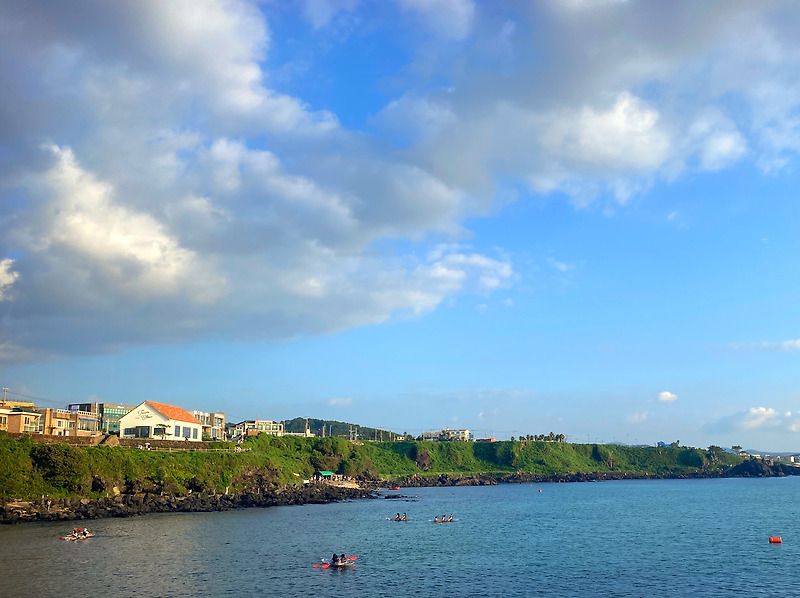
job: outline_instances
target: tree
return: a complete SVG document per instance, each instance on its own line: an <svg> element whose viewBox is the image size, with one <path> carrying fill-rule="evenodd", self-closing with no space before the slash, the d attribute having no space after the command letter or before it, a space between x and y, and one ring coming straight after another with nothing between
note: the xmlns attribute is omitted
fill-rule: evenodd
<svg viewBox="0 0 800 598"><path fill-rule="evenodd" d="M734 452L738 454L739 453L742 451L742 447L738 445L733 445L731 448Z"/></svg>
<svg viewBox="0 0 800 598"><path fill-rule="evenodd" d="M61 444L40 444L35 446L31 453L32 460L37 470L41 473L42 477L54 487L76 490L89 485L91 478L91 474L86 453L82 450L77 449Z"/></svg>

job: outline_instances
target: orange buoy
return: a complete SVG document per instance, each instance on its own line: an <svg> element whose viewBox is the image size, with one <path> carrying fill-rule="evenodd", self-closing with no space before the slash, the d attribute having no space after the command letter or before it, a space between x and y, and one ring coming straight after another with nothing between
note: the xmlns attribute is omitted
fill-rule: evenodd
<svg viewBox="0 0 800 598"><path fill-rule="evenodd" d="M780 537L769 537L769 543L774 544L781 544L782 542L782 538Z"/></svg>

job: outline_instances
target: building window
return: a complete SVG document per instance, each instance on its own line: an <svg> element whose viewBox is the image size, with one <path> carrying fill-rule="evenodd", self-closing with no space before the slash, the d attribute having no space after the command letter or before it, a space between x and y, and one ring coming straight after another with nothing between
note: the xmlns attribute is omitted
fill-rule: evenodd
<svg viewBox="0 0 800 598"><path fill-rule="evenodd" d="M123 434L125 436L135 436L136 432L136 428L125 428Z"/></svg>
<svg viewBox="0 0 800 598"><path fill-rule="evenodd" d="M197 428L193 428L192 433L192 437L195 441L198 437L198 432Z"/></svg>

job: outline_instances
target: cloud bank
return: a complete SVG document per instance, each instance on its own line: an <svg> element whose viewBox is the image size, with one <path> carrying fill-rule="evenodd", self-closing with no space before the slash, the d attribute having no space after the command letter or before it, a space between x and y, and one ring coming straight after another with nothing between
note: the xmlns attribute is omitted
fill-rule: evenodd
<svg viewBox="0 0 800 598"><path fill-rule="evenodd" d="M427 314L448 299L467 293L486 297L517 282L514 264L498 249L464 250L465 221L493 210L499 196L534 194L562 195L578 207L626 204L654 184L698 172L716 172L747 159L767 173L785 168L800 150L797 22L800 8L782 3L677 2L661 7L611 2L477 3L469 0L401 1L386 3L306 1L283 7L244 0L77 2L30 2L6 5L0 48L0 190L4 207L0 221L0 361L25 361L57 355L109 352L140 344L189 342L203 338L247 340L318 334ZM402 46L406 61L368 84L384 90L383 103L357 127L343 125L345 115L304 98L308 79L342 76L312 61L303 75L284 86L278 28L287 14L305 24L308 43L322 48L373 32Z"/></svg>

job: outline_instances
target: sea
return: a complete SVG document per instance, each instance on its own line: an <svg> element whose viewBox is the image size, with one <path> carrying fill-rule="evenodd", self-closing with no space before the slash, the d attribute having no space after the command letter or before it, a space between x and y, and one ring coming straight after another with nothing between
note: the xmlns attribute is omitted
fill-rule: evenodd
<svg viewBox="0 0 800 598"><path fill-rule="evenodd" d="M249 509L212 513L161 514L83 522L96 536L75 543L58 539L72 530L72 523L36 523L0 526L0 597L189 597L193 596L282 597L528 596L713 597L800 596L800 477L781 478L690 480L628 480L587 483L509 484L495 486L383 490L381 498L330 504ZM335 552L355 556L353 569L339 570L319 566ZM433 523L434 517L453 514L453 523ZM405 522L391 521L398 512L408 514ZM769 543L769 537L781 536L781 544Z"/></svg>

